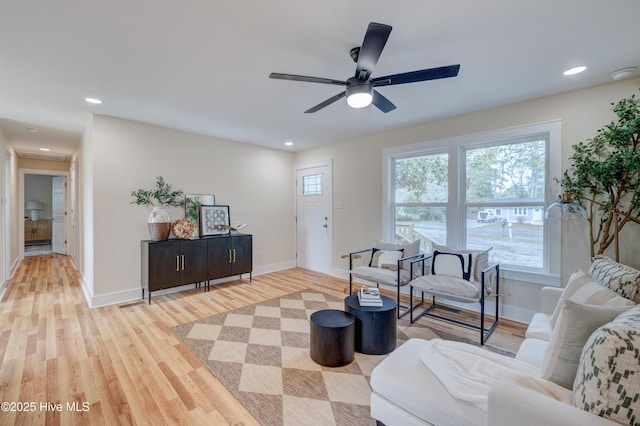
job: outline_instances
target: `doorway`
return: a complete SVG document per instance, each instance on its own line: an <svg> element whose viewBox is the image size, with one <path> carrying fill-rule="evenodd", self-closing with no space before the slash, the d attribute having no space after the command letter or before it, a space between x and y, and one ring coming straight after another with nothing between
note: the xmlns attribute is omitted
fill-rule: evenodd
<svg viewBox="0 0 640 426"><path fill-rule="evenodd" d="M54 170L20 169L20 193L19 210L24 220L20 220L20 257L54 253L67 254L66 197L66 187L67 173Z"/></svg>
<svg viewBox="0 0 640 426"><path fill-rule="evenodd" d="M298 267L324 273L331 273L332 247L332 161L323 161L321 162L299 165L295 167L296 177L296 263Z"/></svg>

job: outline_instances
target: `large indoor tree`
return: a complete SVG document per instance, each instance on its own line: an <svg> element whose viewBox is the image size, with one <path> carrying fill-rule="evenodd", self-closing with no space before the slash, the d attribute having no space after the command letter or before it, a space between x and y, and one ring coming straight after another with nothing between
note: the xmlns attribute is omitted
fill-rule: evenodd
<svg viewBox="0 0 640 426"><path fill-rule="evenodd" d="M570 159L570 169L564 172L561 183L566 192L587 209L590 229L591 256L602 255L613 242L617 240L617 235L628 222L640 223L640 183L639 179L640 169L640 100L633 95L614 104L612 108L618 119L600 128L592 139L572 145L573 153ZM616 261L618 255L616 246Z"/></svg>

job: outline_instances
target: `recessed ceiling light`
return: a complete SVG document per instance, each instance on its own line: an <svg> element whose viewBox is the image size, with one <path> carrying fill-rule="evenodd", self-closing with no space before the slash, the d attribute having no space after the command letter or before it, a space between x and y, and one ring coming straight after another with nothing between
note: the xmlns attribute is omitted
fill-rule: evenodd
<svg viewBox="0 0 640 426"><path fill-rule="evenodd" d="M615 80L620 80L628 77L633 74L636 70L636 67L630 67L618 70L611 73L611 77Z"/></svg>
<svg viewBox="0 0 640 426"><path fill-rule="evenodd" d="M288 141L284 143L284 145L289 146L293 146L294 144L293 142L289 141Z"/></svg>
<svg viewBox="0 0 640 426"><path fill-rule="evenodd" d="M572 75L574 75L582 72L586 70L586 66L577 66L564 71L563 75L567 76Z"/></svg>
<svg viewBox="0 0 640 426"><path fill-rule="evenodd" d="M39 129L34 127L30 127L28 128L29 132L36 133L40 132L39 131Z"/></svg>
<svg viewBox="0 0 640 426"><path fill-rule="evenodd" d="M39 148L40 152L41 151L49 152L51 150L48 148Z"/></svg>
<svg viewBox="0 0 640 426"><path fill-rule="evenodd" d="M102 104L102 100L95 98L88 97L84 99L86 100L84 101L94 104Z"/></svg>

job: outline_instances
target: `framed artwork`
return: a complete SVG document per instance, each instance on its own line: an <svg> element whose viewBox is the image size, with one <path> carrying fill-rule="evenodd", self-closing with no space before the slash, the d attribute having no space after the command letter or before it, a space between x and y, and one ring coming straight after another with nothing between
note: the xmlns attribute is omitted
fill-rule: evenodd
<svg viewBox="0 0 640 426"><path fill-rule="evenodd" d="M226 235L230 233L230 214L228 205L200 205L200 236L222 235Z"/></svg>
<svg viewBox="0 0 640 426"><path fill-rule="evenodd" d="M191 222L194 226L194 230L190 238L199 238L200 221L199 218L201 205L215 205L215 196L212 194L187 194L185 197L185 218Z"/></svg>

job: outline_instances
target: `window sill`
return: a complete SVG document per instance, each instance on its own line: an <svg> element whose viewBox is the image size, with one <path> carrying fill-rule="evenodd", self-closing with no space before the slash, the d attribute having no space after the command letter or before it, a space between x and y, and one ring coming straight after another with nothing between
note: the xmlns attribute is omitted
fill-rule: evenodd
<svg viewBox="0 0 640 426"><path fill-rule="evenodd" d="M500 267L500 273L501 277L506 279L542 285L544 286L561 287L561 277L558 275L554 275L520 270L504 268Z"/></svg>

